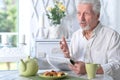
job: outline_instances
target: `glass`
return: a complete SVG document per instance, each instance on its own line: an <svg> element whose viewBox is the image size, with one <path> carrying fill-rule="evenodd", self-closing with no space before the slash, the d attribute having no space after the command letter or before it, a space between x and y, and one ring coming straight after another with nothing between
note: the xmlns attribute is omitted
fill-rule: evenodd
<svg viewBox="0 0 120 80"><path fill-rule="evenodd" d="M0 70L16 70L17 68L17 63L15 62L0 62Z"/></svg>
<svg viewBox="0 0 120 80"><path fill-rule="evenodd" d="M17 18L18 20L17 16L17 12L18 6L17 8L18 0L0 0L0 46L1 50L6 44L8 47L16 47L17 45L18 40L18 36L17 33L18 35L18 30L17 30L18 28L17 21L18 23ZM0 62L0 70L15 70L17 67L16 68L17 64L16 62ZM5 44L2 43L6 42L5 43Z"/></svg>
<svg viewBox="0 0 120 80"><path fill-rule="evenodd" d="M12 34L17 33L18 33L17 28L18 30L17 21L17 0L0 0L0 37L1 35L0 40L2 43L2 36L6 34L7 34L8 37L9 35L9 42L12 44L10 45L15 47L17 44L17 39L16 35L14 36L15 35L10 36L12 32ZM10 32L10 35L9 34Z"/></svg>

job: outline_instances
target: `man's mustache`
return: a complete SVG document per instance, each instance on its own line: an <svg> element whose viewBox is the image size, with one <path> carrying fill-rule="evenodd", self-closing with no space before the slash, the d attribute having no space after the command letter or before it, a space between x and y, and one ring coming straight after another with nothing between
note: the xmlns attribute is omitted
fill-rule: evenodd
<svg viewBox="0 0 120 80"><path fill-rule="evenodd" d="M80 24L86 23L86 21L80 21Z"/></svg>

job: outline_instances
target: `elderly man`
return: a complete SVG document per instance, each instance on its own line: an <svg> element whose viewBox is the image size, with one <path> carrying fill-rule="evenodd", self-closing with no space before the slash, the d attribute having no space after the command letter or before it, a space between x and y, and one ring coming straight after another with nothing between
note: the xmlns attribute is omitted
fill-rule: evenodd
<svg viewBox="0 0 120 80"><path fill-rule="evenodd" d="M119 80L120 78L120 36L118 33L107 26L101 24L99 20L100 13L100 9L101 5L100 4L100 0L80 0L78 5L77 8L77 15L78 19L81 29L77 30L72 36L70 47L69 48L64 37L62 39L60 42L60 46L63 52L65 57L67 58L71 58L76 61L74 65L69 65L69 68L75 72L75 73L80 74L86 74L85 66L85 62L91 62L101 64L100 68L97 71L98 74L107 74L111 76L116 80Z"/></svg>

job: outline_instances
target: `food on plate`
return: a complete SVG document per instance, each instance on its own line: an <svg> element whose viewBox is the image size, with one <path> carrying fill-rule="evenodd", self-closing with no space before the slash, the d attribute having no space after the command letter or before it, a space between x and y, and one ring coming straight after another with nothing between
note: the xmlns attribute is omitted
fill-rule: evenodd
<svg viewBox="0 0 120 80"><path fill-rule="evenodd" d="M57 76L60 77L66 74L63 72L58 72Z"/></svg>
<svg viewBox="0 0 120 80"><path fill-rule="evenodd" d="M42 74L45 76L55 76L60 77L66 74L63 72L58 72L53 70L51 71L47 71Z"/></svg>

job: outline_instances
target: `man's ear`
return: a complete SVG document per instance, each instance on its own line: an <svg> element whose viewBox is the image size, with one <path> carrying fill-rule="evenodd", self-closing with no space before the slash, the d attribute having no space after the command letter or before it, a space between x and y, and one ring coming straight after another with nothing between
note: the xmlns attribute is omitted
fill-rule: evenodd
<svg viewBox="0 0 120 80"><path fill-rule="evenodd" d="M97 16L98 20L100 16L100 13L98 13Z"/></svg>
<svg viewBox="0 0 120 80"><path fill-rule="evenodd" d="M96 14L96 20L99 20L100 14L98 14L100 13Z"/></svg>

